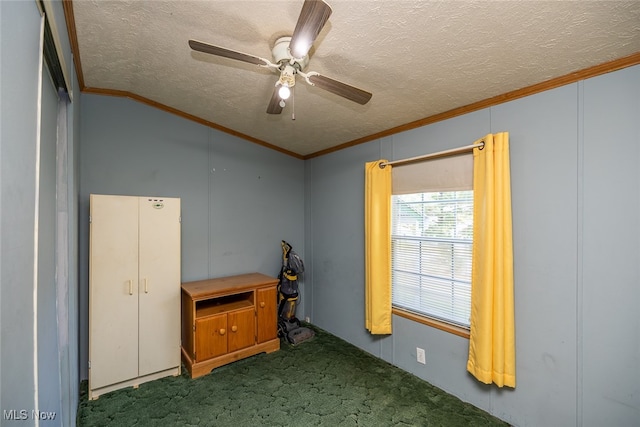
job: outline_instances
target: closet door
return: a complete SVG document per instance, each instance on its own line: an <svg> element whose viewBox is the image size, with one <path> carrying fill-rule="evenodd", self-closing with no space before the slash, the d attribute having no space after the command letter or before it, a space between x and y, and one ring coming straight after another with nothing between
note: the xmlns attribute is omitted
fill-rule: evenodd
<svg viewBox="0 0 640 427"><path fill-rule="evenodd" d="M180 268L180 199L166 198L139 197L139 204L139 372L140 376L180 366L180 291L181 287Z"/></svg>
<svg viewBox="0 0 640 427"><path fill-rule="evenodd" d="M89 388L94 389L138 377L138 202L137 197L90 195L90 249L89 332Z"/></svg>

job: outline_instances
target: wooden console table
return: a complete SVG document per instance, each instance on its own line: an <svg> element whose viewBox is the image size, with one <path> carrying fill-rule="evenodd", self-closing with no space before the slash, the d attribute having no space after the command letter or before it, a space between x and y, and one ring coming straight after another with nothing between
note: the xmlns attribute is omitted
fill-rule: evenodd
<svg viewBox="0 0 640 427"><path fill-rule="evenodd" d="M280 340L277 335L277 287L278 279L258 273L240 275L183 283L181 300L182 308L182 359L192 378L205 375L215 368L262 352L270 353L280 349Z"/></svg>

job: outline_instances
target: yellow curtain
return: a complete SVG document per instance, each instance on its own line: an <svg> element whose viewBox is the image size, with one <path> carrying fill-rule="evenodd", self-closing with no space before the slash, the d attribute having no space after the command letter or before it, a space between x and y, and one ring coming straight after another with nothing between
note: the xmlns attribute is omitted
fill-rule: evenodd
<svg viewBox="0 0 640 427"><path fill-rule="evenodd" d="M488 384L494 383L500 387L504 386L515 387L515 346L512 231L509 152L509 134L505 132L493 135L489 134L484 139L484 149L474 148L474 226L471 305L469 357L466 369L480 381Z"/></svg>
<svg viewBox="0 0 640 427"><path fill-rule="evenodd" d="M391 206L391 166L379 167L385 160L366 163L365 169L365 294L366 328L373 334L391 334L391 238L390 234Z"/></svg>

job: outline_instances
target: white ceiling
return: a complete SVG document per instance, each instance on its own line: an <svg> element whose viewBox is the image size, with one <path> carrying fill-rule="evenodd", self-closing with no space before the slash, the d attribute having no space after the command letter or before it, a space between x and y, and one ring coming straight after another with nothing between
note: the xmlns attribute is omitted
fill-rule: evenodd
<svg viewBox="0 0 640 427"><path fill-rule="evenodd" d="M334 11L313 46L308 71L314 71L373 93L371 101L363 106L304 83L299 77L295 89L295 121L291 116L293 104L290 99L281 116L265 114L278 75L268 69L190 50L187 41L194 39L272 60L271 49L277 37L293 33L303 0L258 1L205 0L142 1L76 0L72 2L84 90L125 91L301 156L305 156L466 105L640 52L640 1L492 1L326 0Z"/></svg>

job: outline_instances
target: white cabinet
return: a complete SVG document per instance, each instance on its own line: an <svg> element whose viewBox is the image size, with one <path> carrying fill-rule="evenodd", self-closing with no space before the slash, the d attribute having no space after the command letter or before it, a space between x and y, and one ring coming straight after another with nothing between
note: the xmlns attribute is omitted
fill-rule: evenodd
<svg viewBox="0 0 640 427"><path fill-rule="evenodd" d="M129 386L137 387L141 383L167 376L180 374L180 309L180 198L139 197L104 195L90 195L89 311L89 399L94 399L103 393Z"/></svg>

